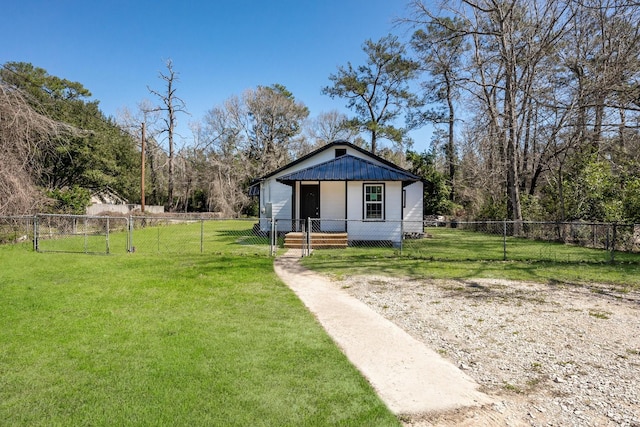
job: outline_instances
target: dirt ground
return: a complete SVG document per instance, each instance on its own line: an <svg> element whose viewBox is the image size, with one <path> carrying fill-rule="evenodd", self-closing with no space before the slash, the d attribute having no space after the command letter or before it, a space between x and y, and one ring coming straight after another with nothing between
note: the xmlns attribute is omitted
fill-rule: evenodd
<svg viewBox="0 0 640 427"><path fill-rule="evenodd" d="M481 390L494 399L493 404L447 412L406 416L402 418L405 425L415 427L432 426L640 426L640 291L619 292L601 285L579 286L556 283L548 284L513 282L498 280L422 280L367 276L351 276L335 282L339 286L451 361L481 385Z"/></svg>

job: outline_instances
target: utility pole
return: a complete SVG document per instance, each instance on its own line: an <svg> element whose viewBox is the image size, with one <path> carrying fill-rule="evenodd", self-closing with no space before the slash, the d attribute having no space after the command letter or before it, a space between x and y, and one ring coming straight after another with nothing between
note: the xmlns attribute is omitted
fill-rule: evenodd
<svg viewBox="0 0 640 427"><path fill-rule="evenodd" d="M144 213L145 211L145 171L146 149L145 124L144 121L141 125L142 128L141 133L141 212Z"/></svg>

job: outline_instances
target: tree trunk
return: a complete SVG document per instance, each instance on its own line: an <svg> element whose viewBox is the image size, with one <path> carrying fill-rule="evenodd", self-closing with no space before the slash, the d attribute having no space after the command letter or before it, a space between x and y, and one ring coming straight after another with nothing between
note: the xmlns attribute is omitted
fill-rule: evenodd
<svg viewBox="0 0 640 427"><path fill-rule="evenodd" d="M376 148L377 132L374 130L372 130L371 133L371 152L372 154L376 154Z"/></svg>
<svg viewBox="0 0 640 427"><path fill-rule="evenodd" d="M518 138L516 126L517 121L515 104L517 87L516 86L516 55L514 51L514 47L508 37L514 31L509 27L508 18L503 17L501 21L502 31L502 35L501 39L503 60L505 65L504 82L505 80L504 107L504 112L506 128L504 134L506 138L507 186L507 215L509 219L516 221L522 221L522 215L519 189L518 158ZM514 229L514 235L518 231Z"/></svg>
<svg viewBox="0 0 640 427"><path fill-rule="evenodd" d="M455 156L454 135L455 113L452 97L452 85L447 75L446 93L447 103L449 112L448 123L448 131L447 154L448 170L450 187L449 200L454 202L455 196Z"/></svg>

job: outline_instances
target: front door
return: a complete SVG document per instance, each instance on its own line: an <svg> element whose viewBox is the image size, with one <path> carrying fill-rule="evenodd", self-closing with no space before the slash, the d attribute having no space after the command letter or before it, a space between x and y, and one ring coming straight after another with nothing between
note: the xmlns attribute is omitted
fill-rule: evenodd
<svg viewBox="0 0 640 427"><path fill-rule="evenodd" d="M300 185L300 219L306 220L308 218L320 218L320 187L318 183L313 185Z"/></svg>

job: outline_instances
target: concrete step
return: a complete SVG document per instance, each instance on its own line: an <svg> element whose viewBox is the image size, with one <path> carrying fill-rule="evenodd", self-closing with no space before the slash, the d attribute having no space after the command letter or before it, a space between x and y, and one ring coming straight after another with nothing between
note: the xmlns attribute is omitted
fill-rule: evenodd
<svg viewBox="0 0 640 427"><path fill-rule="evenodd" d="M346 248L348 243L348 237L347 233L321 233L315 232L311 234L311 247L316 249L323 248ZM300 232L293 232L285 234L284 248L302 248L305 244L305 235Z"/></svg>

